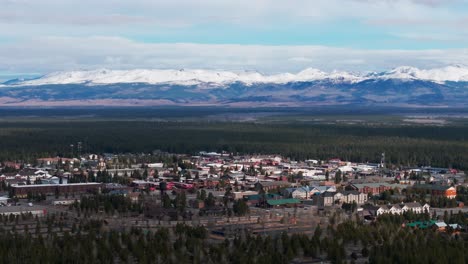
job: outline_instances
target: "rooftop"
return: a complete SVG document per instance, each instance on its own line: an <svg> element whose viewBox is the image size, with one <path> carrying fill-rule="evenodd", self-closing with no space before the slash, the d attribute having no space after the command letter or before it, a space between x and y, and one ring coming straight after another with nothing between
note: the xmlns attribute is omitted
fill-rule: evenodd
<svg viewBox="0 0 468 264"><path fill-rule="evenodd" d="M300 204L300 200L298 199L292 198L288 198L290 199L283 199L271 200L267 200L267 203L272 206L282 205L293 204Z"/></svg>

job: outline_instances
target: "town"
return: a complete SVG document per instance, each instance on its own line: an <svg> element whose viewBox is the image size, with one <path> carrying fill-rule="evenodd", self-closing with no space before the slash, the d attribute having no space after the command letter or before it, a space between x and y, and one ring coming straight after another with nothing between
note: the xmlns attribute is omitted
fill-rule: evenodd
<svg viewBox="0 0 468 264"><path fill-rule="evenodd" d="M2 195L0 199L0 218L5 224L1 231L27 233L35 229L35 236L55 234L61 235L89 232L92 225L113 230L143 230L157 232L163 228L174 228L182 225L191 228L204 227L208 232L207 238L214 243L236 238L242 231L250 235L274 237L283 234L313 236L320 229L324 229L351 221L367 225L382 221L392 221L403 228L424 230L429 229L449 235L466 235L468 208L464 206L468 198L468 190L465 172L450 168L416 167L397 167L385 162L384 152L379 163L356 163L333 158L326 160L311 159L299 161L276 155L242 155L224 152L200 152L195 155L167 153L158 150L151 153L127 154L76 154L71 157L54 157L38 158L32 164L18 161L3 161L0 177ZM369 256L358 249L347 248L347 256L352 260L366 260ZM320 261L331 258L317 255L311 261ZM303 259L297 263L310 263Z"/></svg>
<svg viewBox="0 0 468 264"><path fill-rule="evenodd" d="M33 213L42 216L47 212L59 210L57 207L79 203L81 199L95 195L120 195L143 207L142 219L156 219L171 221L186 220L191 223L196 219L201 223L206 223L219 217L219 222L239 223L243 221L256 224L267 215L272 224L277 220L283 224L288 219L285 229L291 228L290 223L310 225L322 215L327 215L338 210L356 214L366 221L373 221L381 214L402 214L408 211L417 214L427 213L438 219L446 212L467 212L464 204L466 196L457 196L457 191L466 192L466 173L455 169L424 167L393 168L385 162L383 153L381 163L375 164L370 163L360 164L333 158L325 161L319 160L294 161L277 155L234 155L230 153L200 152L197 156L156 152L149 154L101 155L89 154L74 158L57 157L37 159L34 165L8 161L4 162L0 179L4 195L1 199L0 213L4 215ZM449 225L441 220L433 225ZM461 223L455 223L458 229L465 228ZM183 196L184 200L176 203L172 202Z"/></svg>

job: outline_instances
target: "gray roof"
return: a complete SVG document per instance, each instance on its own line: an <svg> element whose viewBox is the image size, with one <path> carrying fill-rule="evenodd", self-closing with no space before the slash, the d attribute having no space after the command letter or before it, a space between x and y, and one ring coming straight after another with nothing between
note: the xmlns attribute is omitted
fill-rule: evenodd
<svg viewBox="0 0 468 264"><path fill-rule="evenodd" d="M434 190L445 191L453 186L438 185L434 184L420 184L418 185L414 185L414 188L419 189L427 189Z"/></svg>
<svg viewBox="0 0 468 264"><path fill-rule="evenodd" d="M422 207L422 205L418 202L413 202L409 203L405 203L404 205L408 207L413 208Z"/></svg>
<svg viewBox="0 0 468 264"><path fill-rule="evenodd" d="M359 191L355 190L351 191L343 191L339 192L346 196L350 194L354 195L358 195L361 194Z"/></svg>
<svg viewBox="0 0 468 264"><path fill-rule="evenodd" d="M291 186L291 183L283 181L275 181L271 182L260 182L258 183L265 187L269 187L284 186Z"/></svg>

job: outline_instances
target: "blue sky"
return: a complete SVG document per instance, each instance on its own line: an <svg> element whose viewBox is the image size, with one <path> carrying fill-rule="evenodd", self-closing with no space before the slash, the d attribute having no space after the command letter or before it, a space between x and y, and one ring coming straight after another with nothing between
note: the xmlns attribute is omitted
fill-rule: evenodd
<svg viewBox="0 0 468 264"><path fill-rule="evenodd" d="M64 70L107 68L112 69L157 68L192 68L238 70L255 70L269 73L289 71L294 72L310 67L325 70L374 71L384 70L403 65L425 68L439 67L451 64L465 64L468 60L468 0L462 0L226 0L172 0L168 1L150 0L83 0L79 1L63 0L0 0L0 80L20 76L32 76Z"/></svg>

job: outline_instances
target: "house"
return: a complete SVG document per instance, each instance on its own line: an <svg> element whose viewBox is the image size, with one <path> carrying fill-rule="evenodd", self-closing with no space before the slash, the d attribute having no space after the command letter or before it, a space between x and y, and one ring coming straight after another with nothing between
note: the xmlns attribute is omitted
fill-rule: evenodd
<svg viewBox="0 0 468 264"><path fill-rule="evenodd" d="M402 209L398 204L394 204L396 205L391 205L393 206L389 207L388 212L390 214L395 214L399 215L402 214Z"/></svg>
<svg viewBox="0 0 468 264"><path fill-rule="evenodd" d="M447 227L447 224L444 222L437 222L433 224L432 227L439 231L445 231Z"/></svg>
<svg viewBox="0 0 468 264"><path fill-rule="evenodd" d="M389 212L389 208L386 206L385 205L378 207L379 208L375 211L375 215L377 216L388 213Z"/></svg>
<svg viewBox="0 0 468 264"><path fill-rule="evenodd" d="M449 224L448 226L454 230L459 229L461 229L461 226L458 224Z"/></svg>

